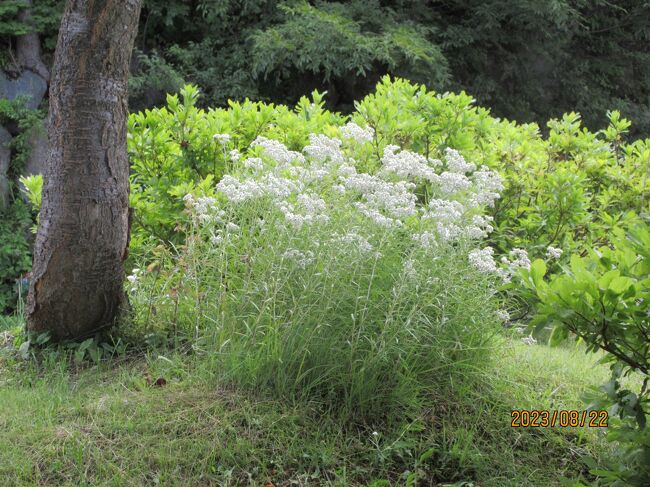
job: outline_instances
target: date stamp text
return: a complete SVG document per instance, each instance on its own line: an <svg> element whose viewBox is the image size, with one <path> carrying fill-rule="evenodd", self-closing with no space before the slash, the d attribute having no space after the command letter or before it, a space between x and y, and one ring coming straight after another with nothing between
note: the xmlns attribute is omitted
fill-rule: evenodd
<svg viewBox="0 0 650 487"><path fill-rule="evenodd" d="M585 410L581 411L577 410L511 410L511 426L516 428L525 427L583 427L585 426L594 428L601 427L607 427L608 417L608 412L605 410Z"/></svg>

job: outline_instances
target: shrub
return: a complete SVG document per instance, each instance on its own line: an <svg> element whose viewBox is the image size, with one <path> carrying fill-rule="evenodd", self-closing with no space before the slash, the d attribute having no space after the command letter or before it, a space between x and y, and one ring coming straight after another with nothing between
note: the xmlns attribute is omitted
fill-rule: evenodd
<svg viewBox="0 0 650 487"><path fill-rule="evenodd" d="M626 232L619 230L614 231L613 247L602 247L590 251L587 257L572 256L570 264L545 280L546 266L539 260L533 263L529 272L524 270L525 283L535 291L540 303L534 325L541 326L549 324L554 327L550 342L553 344L565 339L569 333L586 344L588 352L603 350L607 353L602 361L611 364L612 380L602 387L602 394L591 407L608 407L611 415L620 417L611 424L607 438L621 442L621 463L608 472L600 472L601 476L618 485L645 485L650 475L650 433L646 426L650 400L648 385L650 372L650 227L640 224ZM629 375L640 375L642 384L639 390L633 391L623 385L622 378Z"/></svg>
<svg viewBox="0 0 650 487"><path fill-rule="evenodd" d="M154 308L158 325L198 336L214 355L217 369L239 384L269 389L279 396L314 399L350 418L370 420L412 411L426 395L448 389L453 381L471 374L484 363L496 321L495 276L485 272L486 257L476 259L478 242L492 229L482 210L496 199L502 182L496 173L467 163L456 151L448 150L444 162L389 145L377 161L372 150L373 131L350 123L336 132L342 139L313 133L302 152L292 151L276 140L257 136L246 155L234 153L234 159L242 158L232 173L223 177L212 196L187 195L184 199L192 218L187 243L172 264L131 275L133 301L140 314L136 321L146 328ZM224 146L231 137L220 133L215 138Z"/></svg>
<svg viewBox="0 0 650 487"><path fill-rule="evenodd" d="M612 230L630 224L639 214L650 210L647 176L650 172L650 139L626 144L624 138L630 124L616 112L609 113L610 125L598 134L581 128L580 115L573 113L549 122L549 136L544 138L535 124L521 125L491 117L488 110L474 106L474 100L466 94L437 94L409 81L385 77L377 86L376 91L358 103L350 119L359 125L372 127L376 134L359 158L359 164L375 164L387 145L396 144L429 157L441 157L448 146L455 149L472 161L498 171L504 178L502 197L490 210L495 229L490 239L498 252L505 253L515 247L525 248L536 257L543 256L549 246L562 249L565 256L607 243ZM131 115L129 147L133 165L132 206L136 207L135 246L147 236L155 235L161 240L179 243L182 238L178 231L185 222L179 197L210 176L217 182L229 168L228 151L246 151L254 139L259 135L279 140L293 150L303 148L310 133L331 133L346 122L345 117L324 110L322 94L314 93L311 100L303 98L293 112L286 107L249 102L232 103L229 109L203 110L196 108L198 89L187 86L182 92L182 100L170 95L167 107ZM216 133L232 134L226 150L211 137Z"/></svg>
<svg viewBox="0 0 650 487"><path fill-rule="evenodd" d="M128 145L132 166L131 189L131 205L135 210L135 219L133 228L132 247L136 254L145 241L154 238L158 243L182 243L184 224L188 222L183 213L182 197L200 187L204 189L218 181L233 164L229 156L229 151L246 149L258 135L264 135L277 138L292 147L304 145L310 132L319 130L328 125L340 125L344 118L323 109L323 96L315 92L310 100L303 97L293 112L286 107L247 101L242 103L230 102L230 109L213 109L206 111L196 107L199 90L191 85L181 89L181 98L169 94L167 107L130 115ZM213 138L214 133L227 133L233 136L224 146Z"/></svg>

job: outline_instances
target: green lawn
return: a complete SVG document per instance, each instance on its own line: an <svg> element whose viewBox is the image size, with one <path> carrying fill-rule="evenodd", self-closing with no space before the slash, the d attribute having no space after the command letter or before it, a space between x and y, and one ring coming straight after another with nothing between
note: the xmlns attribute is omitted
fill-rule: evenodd
<svg viewBox="0 0 650 487"><path fill-rule="evenodd" d="M525 345L515 338L500 340L493 365L476 384L457 384L454 393L431 399L430 406L419 417L405 418L400 424L366 425L341 425L315 405L292 403L251 391L239 391L219 383L208 359L194 356L170 354L109 361L101 365L73 371L59 359L39 368L0 353L0 485L95 485L128 486L157 485L184 486L243 485L404 485L410 473L419 485L561 485L561 477L576 478L587 471L580 457L606 455L610 448L597 430L580 429L511 429L510 409L582 409L580 394L588 386L604 382L608 371L578 349ZM155 386L158 378L165 378L165 384Z"/></svg>

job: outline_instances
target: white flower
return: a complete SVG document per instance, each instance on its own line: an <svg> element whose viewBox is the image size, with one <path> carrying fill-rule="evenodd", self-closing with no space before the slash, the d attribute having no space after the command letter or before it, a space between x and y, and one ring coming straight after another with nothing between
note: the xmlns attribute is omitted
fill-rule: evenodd
<svg viewBox="0 0 650 487"><path fill-rule="evenodd" d="M490 247L487 247L483 249L477 249L470 251L468 255L470 263L481 272L486 273L495 272L497 271L497 267L493 257L494 250Z"/></svg>
<svg viewBox="0 0 650 487"><path fill-rule="evenodd" d="M137 289L137 285L139 281L141 273L142 273L141 269L137 268L132 269L132 274L127 276L126 278L128 281L132 286L130 290L131 292L135 292Z"/></svg>
<svg viewBox="0 0 650 487"><path fill-rule="evenodd" d="M546 257L550 259L559 259L563 253L562 249L553 247L552 246L548 246L546 252Z"/></svg>
<svg viewBox="0 0 650 487"><path fill-rule="evenodd" d="M512 259L509 264L509 266L513 271L517 268L531 269L530 268L531 263L526 250L518 248L515 248L510 251L509 255Z"/></svg>
<svg viewBox="0 0 650 487"><path fill-rule="evenodd" d="M244 160L242 164L245 168L254 170L255 171L262 171L264 166L263 163L262 159L257 157L252 157L254 158L248 158Z"/></svg>
<svg viewBox="0 0 650 487"><path fill-rule="evenodd" d="M438 222L436 226L437 231L438 235L443 242L452 242L458 239L463 233L463 229L459 226L452 223L448 223Z"/></svg>
<svg viewBox="0 0 650 487"><path fill-rule="evenodd" d="M471 224L467 226L466 233L469 238L476 239L486 238L493 230L493 226L490 224L493 220L492 216L478 215L474 215L472 218Z"/></svg>
<svg viewBox="0 0 650 487"><path fill-rule="evenodd" d="M217 191L225 195L232 203L240 203L251 200L268 196L278 199L279 198L283 199L300 189L300 185L295 182L285 178L281 178L271 174L266 174L259 182L252 179L248 179L241 181L229 175L225 175L217 185Z"/></svg>
<svg viewBox="0 0 650 487"><path fill-rule="evenodd" d="M374 130L370 127L362 128L353 122L349 122L340 129L344 139L351 139L360 144L372 141L374 136Z"/></svg>
<svg viewBox="0 0 650 487"><path fill-rule="evenodd" d="M382 159L383 169L385 173L393 173L402 179L415 178L419 178L431 181L436 181L438 177L424 156L407 150L403 150L398 153L399 147L394 145L389 145L385 147Z"/></svg>
<svg viewBox="0 0 650 487"><path fill-rule="evenodd" d="M379 210L361 202L358 202L353 205L360 211L361 215L362 214L371 220L376 224L380 226L389 228L396 226L401 226L401 221L393 218L388 217L382 214Z"/></svg>
<svg viewBox="0 0 650 487"><path fill-rule="evenodd" d="M264 196L264 189L260 184L252 180L240 181L229 175L225 175L217 185L217 191L225 195L232 203L239 203Z"/></svg>
<svg viewBox="0 0 650 487"><path fill-rule="evenodd" d="M241 153L236 149L234 149L229 152L230 159L234 162L238 162L239 161L241 157Z"/></svg>
<svg viewBox="0 0 650 487"><path fill-rule="evenodd" d="M500 193L504 188L502 178L497 172L489 170L486 166L482 166L480 169L472 174L471 178L473 182L474 193L470 198L470 203L474 206L493 206L496 199L500 198Z"/></svg>
<svg viewBox="0 0 650 487"><path fill-rule="evenodd" d="M438 244L437 237L435 233L428 231L426 231L421 233L417 233L412 236L412 240L420 244L421 247L428 250L434 249Z"/></svg>
<svg viewBox="0 0 650 487"><path fill-rule="evenodd" d="M355 206L366 216L384 226L402 225L395 220L416 214L416 196L410 191L414 188L414 184L401 181L395 183L382 180L381 178L367 174L355 174L345 177L340 177L343 186L348 190L359 193L366 203L356 203ZM389 215L384 215L384 211Z"/></svg>
<svg viewBox="0 0 650 487"><path fill-rule="evenodd" d="M313 251L302 252L296 249L289 249L282 254L282 258L286 260L290 260L296 263L299 268L304 269L313 263L315 259Z"/></svg>
<svg viewBox="0 0 650 487"><path fill-rule="evenodd" d="M210 218L209 212L216 209L216 199L209 197L201 197L194 202L194 208L197 214L201 219L206 220Z"/></svg>
<svg viewBox="0 0 650 487"><path fill-rule="evenodd" d="M445 157L447 164L448 171L454 173L465 174L469 172L474 171L476 168L475 164L467 163L461 154L457 151L448 147L445 152Z"/></svg>
<svg viewBox="0 0 650 487"><path fill-rule="evenodd" d="M321 134L311 134L307 145L301 153L290 150L280 142L260 136L252 144L261 156L248 158L241 162L241 173L224 176L217 185L219 204L214 198L185 199L193 205L198 220L208 226L210 242L217 246L239 228L226 217L242 210L234 206L251 201L260 201L252 210L265 212L260 232L267 229L282 232L292 239L296 231L343 217L353 225L357 221L369 234L363 237L351 229L332 236L328 242L336 252L356 251L377 257L381 248L374 248L369 240L385 233L387 229L402 228L406 239L434 255L447 244L462 239L483 239L493 230L491 217L483 214L482 207L493 202L502 186L499 175L483 167L473 173L475 166L466 162L457 151L447 150L444 163L395 146L387 146L381 158L382 166L376 174L358 172L356 164L346 153L350 145ZM520 248L511 251L512 261L506 259L507 270L496 266L492 248L472 250L468 256L471 265L483 272L490 272L509 280L514 267L530 265L527 255ZM374 135L372 130L349 123L341 131L343 136L356 142L370 140ZM307 252L289 248L281 255L304 269L313 257ZM415 191L419 183L432 182L434 194L426 206L422 205ZM419 261L405 261L404 273L407 278L418 275L415 268ZM242 156L236 151L230 151L232 160L239 160ZM249 225L257 225L254 220L242 219ZM314 232L299 235L310 239ZM258 232L250 232L253 239ZM443 165L446 170L438 175ZM285 237L278 235L280 243Z"/></svg>
<svg viewBox="0 0 650 487"><path fill-rule="evenodd" d="M304 224L325 223L329 221L329 217L326 213L326 203L322 198L302 193L297 196L297 205L290 203L283 199L279 199L275 201L275 205L283 214L286 221L295 229L300 229Z"/></svg>
<svg viewBox="0 0 650 487"><path fill-rule="evenodd" d="M214 140L219 142L220 144L225 146L230 140L231 138L232 137L228 134L214 134L213 137Z"/></svg>
<svg viewBox="0 0 650 487"><path fill-rule="evenodd" d="M310 134L309 136L310 144L306 146L302 151L310 157L310 158L322 163L328 161L339 164L344 162L344 156L340 148L342 143L339 139L331 138L321 134Z"/></svg>
<svg viewBox="0 0 650 487"><path fill-rule="evenodd" d="M428 209L429 210L424 213L422 218L425 220L430 219L452 223L459 222L462 218L465 211L465 207L460 202L440 199L434 199L429 200Z"/></svg>
<svg viewBox="0 0 650 487"><path fill-rule="evenodd" d="M440 174L437 180L438 182L440 191L446 194L451 195L463 191L468 190L472 185L471 181L463 174L446 171Z"/></svg>
<svg viewBox="0 0 650 487"><path fill-rule="evenodd" d="M338 168L337 170L337 174L342 177L351 177L357 174L356 168L353 166L345 164L341 164Z"/></svg>
<svg viewBox="0 0 650 487"><path fill-rule="evenodd" d="M297 152L288 150L285 145L277 141L259 135L251 144L251 147L260 146L263 150L263 154L269 158L279 163L281 168L286 166L294 161L298 161L298 163L304 163L304 156Z"/></svg>
<svg viewBox="0 0 650 487"><path fill-rule="evenodd" d="M326 205L325 201L321 198L314 195L303 194L298 194L297 199L298 203L303 207L307 214L315 215L326 211Z"/></svg>

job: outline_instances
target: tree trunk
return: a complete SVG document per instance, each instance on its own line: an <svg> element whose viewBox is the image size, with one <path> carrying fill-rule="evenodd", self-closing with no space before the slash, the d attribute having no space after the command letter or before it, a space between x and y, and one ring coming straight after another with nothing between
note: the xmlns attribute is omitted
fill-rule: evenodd
<svg viewBox="0 0 650 487"><path fill-rule="evenodd" d="M123 262L126 257L129 238L129 166L126 146L127 126L127 81L131 54L142 0L67 0L58 39L49 94L50 107L48 132L50 149L44 176L43 200L34 252L34 263L27 305L27 326L30 331L49 332L54 341L81 338L113 324L124 302L123 280L124 276Z"/></svg>

